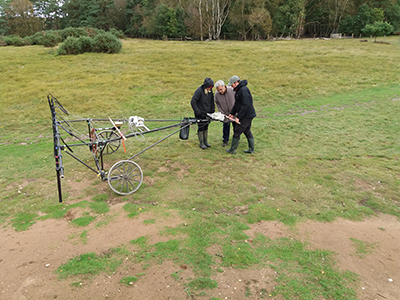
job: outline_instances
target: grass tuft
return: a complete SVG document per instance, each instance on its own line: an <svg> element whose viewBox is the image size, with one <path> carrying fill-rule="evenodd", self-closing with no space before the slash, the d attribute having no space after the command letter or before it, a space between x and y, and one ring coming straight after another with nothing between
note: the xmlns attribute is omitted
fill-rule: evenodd
<svg viewBox="0 0 400 300"><path fill-rule="evenodd" d="M88 254L83 254L73 259L71 259L66 263L60 266L55 272L59 277L59 279L65 279L71 276L75 276L80 275L86 278L90 278L102 272L105 272L109 274L115 271L118 266L121 265L122 261L118 259L110 257L109 253L108 255L99 256L94 253L86 253Z"/></svg>

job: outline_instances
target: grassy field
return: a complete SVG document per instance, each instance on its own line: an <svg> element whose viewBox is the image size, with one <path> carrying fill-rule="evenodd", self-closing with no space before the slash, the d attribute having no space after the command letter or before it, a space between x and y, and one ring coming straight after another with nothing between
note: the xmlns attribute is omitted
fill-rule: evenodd
<svg viewBox="0 0 400 300"><path fill-rule="evenodd" d="M228 241L248 239L243 231L250 225L263 220L275 220L291 226L310 219L327 222L340 218L359 220L379 212L400 216L399 194L400 176L398 129L400 124L397 114L400 104L400 48L397 37L388 37L385 44L352 40L310 40L266 42L170 42L143 40L124 40L122 52L114 55L92 54L57 57L54 51L37 46L0 48L0 171L0 225L24 230L44 218L62 218L72 208L85 209L87 215L73 221L83 227L93 221L106 226L110 198L115 202L127 202L124 207L130 217L136 217L144 209L152 211L161 217L169 210L175 210L187 222L187 226L165 229L164 233L171 236L170 241L159 245L149 244L145 237L132 241L129 246L136 249L135 259L146 264L159 260L173 260L189 264L198 278L187 284L188 294L214 287L210 274L219 267L205 249L218 244L223 250L224 259L221 265L239 268L270 267L281 273L277 287L270 295L280 295L288 299L355 299L353 284L356 274L339 272L331 259L321 260L317 257L330 257L327 251L308 251L300 241L284 239L272 240L260 234L253 244L231 245ZM110 191L99 194L97 187L104 184L93 173L69 158L65 158L66 178L77 183L88 177L91 183L76 196L64 185L64 204L58 204L52 149L51 117L46 97L49 92L58 99L68 111L78 116L96 118L140 116L149 119L177 119L193 116L190 104L191 95L206 77L227 82L233 74L248 80L258 117L253 122L256 155L244 155L247 144L244 137L240 142L237 155L228 155L220 145L222 140L222 124L214 122L210 126L209 141L213 147L205 151L200 150L196 138L196 127L192 127L189 141L183 141L174 136L134 159L143 169L145 178L142 187L133 195L121 197ZM165 133L157 133L141 142L134 138L127 141L127 154L121 150L107 157L108 165L138 152L162 137ZM92 253L85 254L105 264L111 260L113 269L117 268L121 249L114 249L113 255L101 258ZM78 258L59 268L82 273ZM79 154L90 160L90 151L84 148ZM88 268L94 274L108 270L102 267L94 271ZM294 273L300 279L295 282L289 278ZM325 279L314 280L321 275L323 268Z"/></svg>

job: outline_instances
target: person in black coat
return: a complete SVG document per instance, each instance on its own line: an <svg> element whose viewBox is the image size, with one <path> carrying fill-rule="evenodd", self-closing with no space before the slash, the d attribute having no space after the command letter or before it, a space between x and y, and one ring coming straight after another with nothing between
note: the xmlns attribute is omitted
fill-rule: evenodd
<svg viewBox="0 0 400 300"><path fill-rule="evenodd" d="M247 86L247 80L241 80L237 75L231 77L229 84L234 89L235 93L235 103L228 118L229 118L237 123L234 129L234 133L232 141L231 148L226 150L228 153L235 154L238 146L241 134L244 133L248 141L249 149L244 151L246 153L254 153L254 137L251 131L252 120L256 117L256 113L253 104L253 99L250 91Z"/></svg>
<svg viewBox="0 0 400 300"><path fill-rule="evenodd" d="M207 113L214 113L215 109L214 94L212 90L214 83L212 79L207 77L202 85L196 89L191 100L191 105L193 109L196 118L206 120L207 118ZM199 144L200 148L205 149L212 146L207 142L208 136L208 128L209 122L199 122L198 125L198 132Z"/></svg>

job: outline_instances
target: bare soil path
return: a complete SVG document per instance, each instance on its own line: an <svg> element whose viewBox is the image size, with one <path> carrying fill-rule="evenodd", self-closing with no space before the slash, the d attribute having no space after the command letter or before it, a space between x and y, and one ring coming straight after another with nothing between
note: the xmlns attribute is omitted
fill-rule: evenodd
<svg viewBox="0 0 400 300"><path fill-rule="evenodd" d="M144 220L151 218L149 214L144 213L133 219L128 218L122 208L123 204L112 205L111 212L115 214L115 218L105 226L97 227L77 228L71 225L66 218L59 220L47 220L36 223L28 231L18 232L9 227L0 229L0 299L26 300L31 299L191 299L185 289L184 280L178 280L170 275L176 272L183 279L193 278L194 274L187 266L166 262L159 265L153 265L144 271L141 265L124 264L112 275L101 274L88 281L84 281L82 286L75 287L70 284L81 280L77 278L70 278L60 281L54 272L58 267L77 255L92 252L97 254L106 253L110 248L126 245L132 240L142 236L149 236L152 244L169 239L158 234L164 226L174 227L183 222L172 213L170 217L153 224L144 224ZM292 237L307 243L309 249L325 249L335 252L338 268L359 274L358 299L383 299L395 300L400 299L400 221L393 216L381 215L358 222L340 220L330 223L319 223L308 221L291 230L282 224L275 222L261 222L252 226L246 233L251 237L260 232L272 239L284 237ZM223 272L218 272L211 277L218 282L218 288L207 291L208 297L195 297L203 299L214 297L222 299L262 299L255 292L264 288L273 289L275 272L271 269L241 270L225 268ZM356 249L351 239L356 239L373 245L371 252L361 257L356 253ZM144 274L130 286L119 283L122 277ZM88 230L87 242L83 243L78 239L83 230ZM249 288L254 292L250 295L244 296Z"/></svg>

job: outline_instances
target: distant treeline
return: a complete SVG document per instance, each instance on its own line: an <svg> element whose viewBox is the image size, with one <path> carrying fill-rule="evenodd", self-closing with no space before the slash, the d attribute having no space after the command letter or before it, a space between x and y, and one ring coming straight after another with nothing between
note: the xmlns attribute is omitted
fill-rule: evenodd
<svg viewBox="0 0 400 300"><path fill-rule="evenodd" d="M271 37L300 37L307 36L326 37L334 33L359 36L370 34L376 24L385 29L384 34L388 34L400 32L400 0L231 0L30 0L0 0L0 35L17 35L23 37L45 30L60 30L71 27L89 27L108 31L115 29L131 37L165 38L181 38L201 40L206 39L223 39L256 40ZM368 26L369 30L364 30Z"/></svg>

